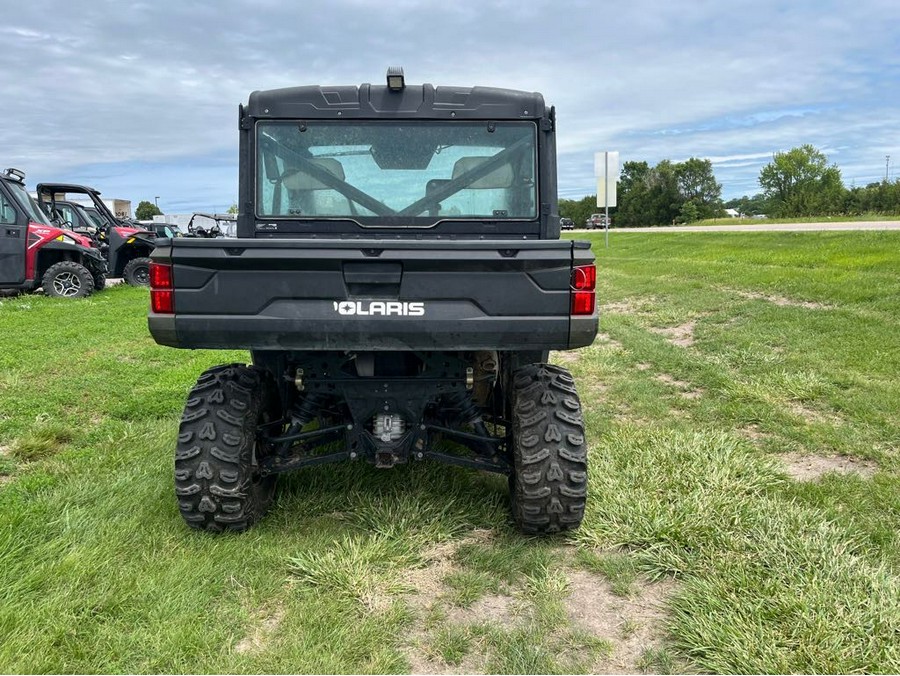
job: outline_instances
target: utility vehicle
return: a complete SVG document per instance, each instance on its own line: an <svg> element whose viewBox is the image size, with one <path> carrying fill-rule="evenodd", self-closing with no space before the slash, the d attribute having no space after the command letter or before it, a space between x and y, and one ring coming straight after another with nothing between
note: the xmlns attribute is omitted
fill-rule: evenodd
<svg viewBox="0 0 900 676"><path fill-rule="evenodd" d="M27 291L43 288L45 295L57 297L84 297L94 292L96 279L103 280L106 267L105 262L98 250L92 247L89 239L80 234L55 227L26 190L24 185L25 173L11 168L0 174L0 288Z"/></svg>
<svg viewBox="0 0 900 676"><path fill-rule="evenodd" d="M69 195L84 195L91 200L95 210L102 216L103 221L97 236L100 243L100 248L107 260L108 277L122 277L131 285L147 285L149 281L149 256L155 245L156 234L129 220L117 218L100 198L100 192L91 187L71 184L53 183L42 183L37 185L38 201L47 213L53 214L57 212L57 202L67 202Z"/></svg>
<svg viewBox="0 0 900 676"><path fill-rule="evenodd" d="M181 230L180 225L157 221L149 221L145 220L136 222L147 231L156 233L157 238L191 237L192 235Z"/></svg>
<svg viewBox="0 0 900 676"><path fill-rule="evenodd" d="M236 219L233 215L202 213L197 212L193 214L187 225L188 233L193 236L211 238L225 236L229 234L233 234ZM212 225L208 227L204 227L203 222L213 221ZM194 222L199 218L203 220L197 223Z"/></svg>
<svg viewBox="0 0 900 676"><path fill-rule="evenodd" d="M87 239L90 245L101 250L101 254L105 254L106 246L102 239L103 228L99 226L96 219L83 205L73 202L57 200L53 209L46 209L53 225L75 232ZM94 275L94 291L105 289L106 275L104 270Z"/></svg>
<svg viewBox="0 0 900 676"><path fill-rule="evenodd" d="M166 240L152 252L149 329L158 343L178 348L249 349L251 364L227 364L206 370L188 395L175 447L175 492L183 519L192 527L209 531L246 529L268 509L278 474L333 461L366 461L382 469L409 462L440 461L509 476L513 520L525 533L553 533L580 525L587 495L587 439L575 382L568 370L548 363L549 351L589 346L597 332L594 259L588 242L560 240L556 185L555 112L538 93L491 88L406 86L401 69L390 69L386 85L312 86L253 92L239 110L240 186L236 238Z"/></svg>

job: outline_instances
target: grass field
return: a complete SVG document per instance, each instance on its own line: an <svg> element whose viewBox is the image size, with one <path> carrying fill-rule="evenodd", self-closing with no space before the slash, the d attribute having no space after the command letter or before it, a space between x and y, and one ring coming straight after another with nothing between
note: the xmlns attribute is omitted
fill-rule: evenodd
<svg viewBox="0 0 900 676"><path fill-rule="evenodd" d="M384 472L357 463L310 469L284 477L276 506L258 526L242 535L211 536L190 531L181 523L172 489L172 448L185 393L199 373L210 364L247 358L243 353L177 351L156 346L146 332L147 291L119 286L76 302L26 295L0 303L0 672L431 672L560 673L597 671L839 673L900 672L900 233L615 234L606 250L602 233L593 235L600 269L601 335L591 348L552 357L578 376L590 441L590 497L584 527L566 539L523 539L510 527L503 479L445 466L420 464Z"/></svg>
<svg viewBox="0 0 900 676"><path fill-rule="evenodd" d="M744 218L731 218L731 217L707 219L685 225L763 225L769 223L794 223L798 224L809 223L826 223L882 221L895 221L900 220L900 216L892 214L867 213L858 215L849 215L802 217L764 219Z"/></svg>

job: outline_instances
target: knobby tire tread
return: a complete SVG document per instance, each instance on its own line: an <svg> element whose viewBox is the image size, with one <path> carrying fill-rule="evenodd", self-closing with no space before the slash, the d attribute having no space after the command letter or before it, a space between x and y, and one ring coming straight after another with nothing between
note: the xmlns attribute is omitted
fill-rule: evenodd
<svg viewBox="0 0 900 676"><path fill-rule="evenodd" d="M242 531L250 527L265 514L272 500L276 476L259 479L253 464L254 451L259 452L263 449L257 449L256 433L259 422L272 412L274 394L270 376L262 369L241 364L229 364L210 368L201 375L189 393L179 429L175 455L175 491L180 511L186 523L193 528L215 532L226 530Z"/></svg>
<svg viewBox="0 0 900 676"><path fill-rule="evenodd" d="M513 515L518 528L526 534L541 535L576 529L583 520L587 495L587 447L581 407L573 377L566 369L551 364L532 364L518 369L513 375L511 404L513 428L513 471L510 481Z"/></svg>

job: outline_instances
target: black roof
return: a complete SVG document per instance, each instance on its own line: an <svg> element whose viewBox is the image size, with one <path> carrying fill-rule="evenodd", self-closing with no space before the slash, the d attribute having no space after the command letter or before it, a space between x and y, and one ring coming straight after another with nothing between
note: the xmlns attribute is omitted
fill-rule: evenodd
<svg viewBox="0 0 900 676"><path fill-rule="evenodd" d="M100 191L88 186L75 184L53 183L41 183L36 186L37 193L73 193L92 194L101 195Z"/></svg>
<svg viewBox="0 0 900 676"><path fill-rule="evenodd" d="M386 85L363 84L359 86L304 86L253 92L243 113L254 118L323 119L368 118L476 119L487 120L540 119L551 115L540 93L487 87L462 87L422 85L407 85L402 91L390 91Z"/></svg>

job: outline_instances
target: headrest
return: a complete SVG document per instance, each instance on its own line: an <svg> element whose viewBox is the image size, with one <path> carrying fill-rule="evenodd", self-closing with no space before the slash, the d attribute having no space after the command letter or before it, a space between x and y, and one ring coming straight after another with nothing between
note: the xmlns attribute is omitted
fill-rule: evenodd
<svg viewBox="0 0 900 676"><path fill-rule="evenodd" d="M333 189L314 176L300 168L295 170L291 169L286 170L282 178L282 182L285 188L292 191ZM338 160L331 158L319 158L309 160L310 163L326 171L342 181L346 178L341 164Z"/></svg>
<svg viewBox="0 0 900 676"><path fill-rule="evenodd" d="M466 189L490 189L507 188L511 186L513 181L513 172L510 164L506 163L501 165L486 175L478 179L466 187ZM472 156L470 157L463 157L456 161L453 169L452 178L455 179L470 171L491 158L485 157Z"/></svg>

